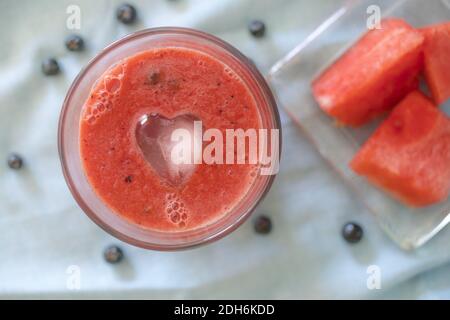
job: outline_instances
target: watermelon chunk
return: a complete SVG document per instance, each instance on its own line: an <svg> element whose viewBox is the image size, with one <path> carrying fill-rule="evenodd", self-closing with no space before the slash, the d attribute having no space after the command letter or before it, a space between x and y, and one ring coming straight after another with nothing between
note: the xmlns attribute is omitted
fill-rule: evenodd
<svg viewBox="0 0 450 320"><path fill-rule="evenodd" d="M418 87L418 76L423 67L423 47L424 37L421 32L414 29L404 21L400 19L386 19L381 22L381 29L370 30L352 47L312 83L313 93L319 105L324 111L344 124L352 126L361 126L375 117L391 109L407 94Z"/></svg>
<svg viewBox="0 0 450 320"><path fill-rule="evenodd" d="M442 201L448 198L450 190L450 119L420 92L416 91L411 93L400 103L395 108L390 115L362 147L351 162L350 166L357 173L366 177L375 184L386 190L405 203L414 207L419 207Z"/></svg>
<svg viewBox="0 0 450 320"><path fill-rule="evenodd" d="M450 22L448 22L421 29L425 37L424 51L425 63L425 76L434 100L437 105L441 104L450 98Z"/></svg>

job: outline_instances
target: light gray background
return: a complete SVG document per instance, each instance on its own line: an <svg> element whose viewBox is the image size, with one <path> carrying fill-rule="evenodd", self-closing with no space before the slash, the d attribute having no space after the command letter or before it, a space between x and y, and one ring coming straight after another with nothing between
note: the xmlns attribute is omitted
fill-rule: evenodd
<svg viewBox="0 0 450 320"><path fill-rule="evenodd" d="M27 169L17 172L8 169L6 163L0 164L0 298L326 298L450 298L450 272L448 247L450 231L446 230L423 248L414 252L402 252L378 228L373 217L364 209L319 156L294 124L282 113L284 143L281 170L271 191L256 213L265 213L273 218L274 232L266 237L255 235L250 221L224 240L195 250L173 253L152 252L122 244L101 230L82 213L73 200L63 179L57 154L56 137L58 116L65 93L79 70L99 50L111 42L131 32L147 27L170 25L198 28L223 38L253 59L264 74L270 66L309 34L320 22L337 8L340 1L270 0L176 0L133 1L138 9L141 21L129 27L116 23L114 11L119 1L26 1L0 0L0 160L15 150L25 157ZM87 50L82 53L68 53L64 46L64 37L71 32L66 27L66 7L70 4L79 4L82 14L82 27L79 32L86 40ZM340 238L341 225L350 220L360 222L365 227L365 239L360 243L351 247ZM103 262L102 251L106 245L120 243L127 257L123 263L114 266ZM40 71L40 61L47 56L56 56L62 65L62 75L45 78ZM267 23L267 37L255 40L248 33L246 25L252 18L260 18ZM381 268L382 290L367 290L367 266L376 264ZM67 290L67 267L78 265L81 271L81 290Z"/></svg>

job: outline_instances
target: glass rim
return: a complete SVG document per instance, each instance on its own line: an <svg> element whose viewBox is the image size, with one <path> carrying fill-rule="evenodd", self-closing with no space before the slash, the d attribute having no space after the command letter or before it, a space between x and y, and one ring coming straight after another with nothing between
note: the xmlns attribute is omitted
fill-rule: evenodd
<svg viewBox="0 0 450 320"><path fill-rule="evenodd" d="M207 41L221 48L242 65L254 79L270 112L273 123L273 129L279 129L279 141L278 157L281 158L282 142L282 130L279 112L274 96L267 82L251 60L231 45L215 36L195 29L178 27L158 27L141 30L130 34L108 45L92 58L74 79L64 99L59 119L58 130L58 151L65 181L73 197L81 209L91 220L108 233L125 242L142 248L163 251L170 251L187 249L210 243L228 235L244 223L258 205L265 197L272 185L276 175L260 176L266 178L255 201L233 221L205 237L182 243L171 244L151 243L137 238L118 230L101 219L88 204L80 193L72 176L69 171L67 152L64 142L66 119L72 96L77 90L81 82L92 67L109 53L123 44L146 36L167 35L174 35L189 36ZM148 230L149 232L165 234L173 234L170 232ZM255 184L254 182L252 186L247 192L247 196ZM116 214L113 210L108 207L112 214ZM180 232L173 232L174 235Z"/></svg>

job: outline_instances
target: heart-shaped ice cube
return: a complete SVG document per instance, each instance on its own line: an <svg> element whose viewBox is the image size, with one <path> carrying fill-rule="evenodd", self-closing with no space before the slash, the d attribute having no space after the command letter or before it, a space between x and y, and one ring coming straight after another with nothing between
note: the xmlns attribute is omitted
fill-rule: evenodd
<svg viewBox="0 0 450 320"><path fill-rule="evenodd" d="M165 117L159 114L154 113L145 115L140 118L135 131L137 144L138 144L144 157L158 175L171 185L175 186L179 186L187 182L194 172L196 165L192 154L190 163L178 163L172 159L172 150L176 144L182 143L179 141L172 141L172 133L177 129L185 129L190 133L191 139L182 142L190 143L190 146L183 146L184 150L188 150L193 153L194 147L196 135L194 135L194 122L200 120L194 116L189 114L180 115L171 119Z"/></svg>

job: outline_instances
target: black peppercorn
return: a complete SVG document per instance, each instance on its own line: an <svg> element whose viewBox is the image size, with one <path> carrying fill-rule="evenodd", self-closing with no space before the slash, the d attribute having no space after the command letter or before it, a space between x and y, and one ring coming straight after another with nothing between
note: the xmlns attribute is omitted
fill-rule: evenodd
<svg viewBox="0 0 450 320"><path fill-rule="evenodd" d="M258 20L253 20L255 21L251 21L248 25L249 32L255 37L263 37L265 33L266 28L264 23L262 21Z"/></svg>
<svg viewBox="0 0 450 320"><path fill-rule="evenodd" d="M117 19L121 22L125 24L130 24L134 22L136 20L137 14L135 7L129 4L122 4L117 8L116 15Z"/></svg>
<svg viewBox="0 0 450 320"><path fill-rule="evenodd" d="M53 58L48 58L43 61L41 66L42 70L42 72L46 75L55 75L59 73L60 72L60 68L58 62Z"/></svg>
<svg viewBox="0 0 450 320"><path fill-rule="evenodd" d="M353 222L349 222L344 225L342 229L342 235L345 240L350 243L355 243L359 242L362 238L363 234L363 230L361 226Z"/></svg>
<svg viewBox="0 0 450 320"><path fill-rule="evenodd" d="M257 217L254 222L254 229L256 233L261 234L267 234L271 232L272 228L272 223L270 218L266 216L262 215L258 217Z"/></svg>
<svg viewBox="0 0 450 320"><path fill-rule="evenodd" d="M66 48L70 51L79 51L83 50L84 46L84 41L82 37L74 34L67 37L65 41Z"/></svg>
<svg viewBox="0 0 450 320"><path fill-rule="evenodd" d="M119 263L123 258L123 252L121 248L115 245L109 245L104 251L104 257L107 262L113 264Z"/></svg>
<svg viewBox="0 0 450 320"><path fill-rule="evenodd" d="M23 165L23 161L22 157L17 154L12 154L8 156L8 161L7 159L8 166L12 169L16 170L21 169Z"/></svg>

